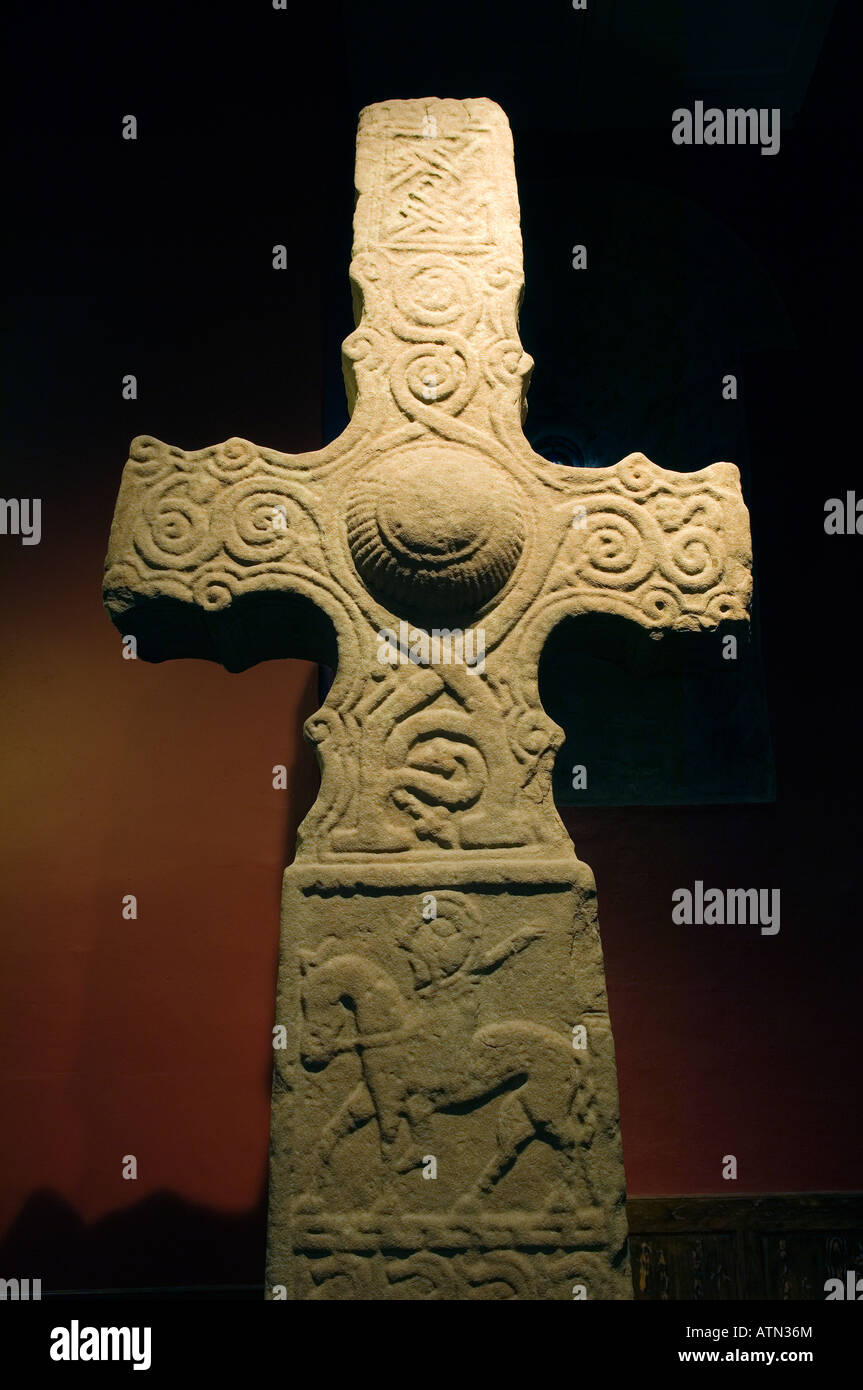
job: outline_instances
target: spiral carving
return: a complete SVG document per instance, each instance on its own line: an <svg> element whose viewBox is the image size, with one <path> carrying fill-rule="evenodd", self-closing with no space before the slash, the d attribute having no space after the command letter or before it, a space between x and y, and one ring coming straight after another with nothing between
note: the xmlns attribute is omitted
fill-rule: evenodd
<svg viewBox="0 0 863 1390"><path fill-rule="evenodd" d="M645 542L641 523L642 519L635 510L630 511L623 502L616 505L612 499L603 499L603 509L589 514L584 538L576 563L577 570L586 579L594 584L619 588L634 588L652 572L655 562Z"/></svg>
<svg viewBox="0 0 863 1390"><path fill-rule="evenodd" d="M135 545L145 560L155 566L181 569L198 566L214 556L222 546L222 538L210 529L210 513L207 506L194 500L186 486L186 479L173 477L158 485L146 496L135 531Z"/></svg>
<svg viewBox="0 0 863 1390"><path fill-rule="evenodd" d="M466 342L455 335L448 335L447 341L436 343L427 342L415 344L403 351L392 364L390 384L393 395L400 408L411 417L424 413L417 406L431 408L453 415L460 414L473 395L479 381L479 370L476 355Z"/></svg>
<svg viewBox="0 0 863 1390"><path fill-rule="evenodd" d="M394 301L399 312L408 323L427 328L452 328L457 325L462 333L470 333L479 316L479 302L467 273L449 258L439 255L428 255L421 258L414 258L398 271L393 286Z"/></svg>

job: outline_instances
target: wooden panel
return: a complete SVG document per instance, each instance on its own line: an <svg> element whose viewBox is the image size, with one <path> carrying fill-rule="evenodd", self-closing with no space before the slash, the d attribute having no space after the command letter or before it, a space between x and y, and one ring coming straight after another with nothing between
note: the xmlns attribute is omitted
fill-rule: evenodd
<svg viewBox="0 0 863 1390"><path fill-rule="evenodd" d="M641 1198L628 1201L631 1257L635 1298L642 1300L677 1300L714 1301L730 1299L794 1301L825 1300L824 1283L829 1278L846 1279L848 1269L863 1276L863 1193L806 1194Z"/></svg>
<svg viewBox="0 0 863 1390"><path fill-rule="evenodd" d="M733 1196L719 1195L676 1197L670 1196L631 1198L627 1203L630 1230L661 1232L707 1230L804 1230L863 1229L863 1194L854 1192L837 1193L763 1194Z"/></svg>
<svg viewBox="0 0 863 1390"><path fill-rule="evenodd" d="M655 1300L673 1300L689 1299L715 1301L741 1297L737 1283L738 1265L735 1234L731 1233L717 1234L712 1233L704 1235L642 1235L631 1238L631 1255L636 1299Z"/></svg>

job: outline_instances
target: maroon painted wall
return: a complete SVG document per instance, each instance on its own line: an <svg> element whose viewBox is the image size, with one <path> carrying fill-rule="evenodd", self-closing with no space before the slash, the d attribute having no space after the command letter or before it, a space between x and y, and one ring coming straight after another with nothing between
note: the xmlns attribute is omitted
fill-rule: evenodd
<svg viewBox="0 0 863 1390"><path fill-rule="evenodd" d="M237 434L293 452L320 444L323 258L348 256L349 228L331 228L331 188L350 175L355 105L337 74L361 58L323 28L302 62L267 41L269 10L242 32L256 66L216 62L240 41L237 17L195 35L198 81L187 83L183 49L119 25L104 51L58 6L42 56L40 91L69 88L63 130L44 141L45 113L22 83L14 177L37 180L33 196L16 195L18 246L4 366L4 496L42 497L43 541L34 547L0 536L4 864L0 899L0 1230L6 1232L0 1275L41 1273L53 1287L254 1282L262 1278L271 1042L281 869L316 786L317 769L299 731L317 702L312 666L275 662L235 676L195 661L152 667L126 660L101 606L99 576L128 439L144 431L191 449ZM576 850L595 870L619 1069L626 1173L631 1194L860 1189L861 953L856 879L859 860L859 538L824 537L822 499L859 483L855 452L847 448L858 391L847 355L830 335L852 253L821 209L846 196L827 159L844 118L832 106L855 89L827 73L815 90L815 116L790 145L761 229L783 292L798 312L800 352L748 378L753 457L752 518L779 797L776 806L567 811ZM671 893L701 878L707 885L780 887L782 931L768 938L752 927L682 927L671 922ZM477 46L468 86L516 106L542 97L485 68ZM131 153L105 132L123 110L137 110L147 137ZM288 244L290 270L275 282L269 262L273 243ZM139 400L121 401L120 377L139 374ZM75 209L59 246L53 208ZM288 790L273 790L272 767L283 762L290 771ZM426 70L404 76L404 95L427 87ZM737 1155L738 1183L722 1181L723 1155ZM137 1181L122 1178L125 1154L138 1157ZM122 897L137 896L137 920L123 920ZM85 63L89 105L74 76Z"/></svg>

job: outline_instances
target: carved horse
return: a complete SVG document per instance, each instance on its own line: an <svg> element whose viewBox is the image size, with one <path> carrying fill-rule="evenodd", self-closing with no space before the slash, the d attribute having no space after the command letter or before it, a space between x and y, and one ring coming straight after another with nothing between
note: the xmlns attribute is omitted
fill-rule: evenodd
<svg viewBox="0 0 863 1390"><path fill-rule="evenodd" d="M308 1071L322 1070L338 1055L354 1051L361 1062L362 1078L323 1129L317 1159L327 1166L338 1143L370 1120L377 1120L383 1157L402 1173L419 1166L424 1158L414 1136L413 1124L432 1113L470 1109L503 1095L497 1115L495 1152L464 1198L489 1194L532 1140L540 1139L558 1150L578 1169L592 1202L594 1195L584 1157L596 1127L595 1097L586 1075L587 1060L563 1037L543 1025L515 1020L461 1029L433 1000L406 999L393 977L380 965L354 954L340 954L318 964L312 954L301 952L302 986L301 1061Z"/></svg>

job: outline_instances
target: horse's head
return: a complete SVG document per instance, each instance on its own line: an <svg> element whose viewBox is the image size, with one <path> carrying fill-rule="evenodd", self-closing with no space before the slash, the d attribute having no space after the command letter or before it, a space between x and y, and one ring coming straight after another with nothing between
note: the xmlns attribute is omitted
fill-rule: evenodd
<svg viewBox="0 0 863 1390"><path fill-rule="evenodd" d="M356 954L341 954L322 961L313 951L300 950L302 1029L300 1043L301 1060L306 1070L321 1070L337 1055L363 1043L365 1039L400 1029L405 1019L405 1001L395 981L379 964Z"/></svg>
<svg viewBox="0 0 863 1390"><path fill-rule="evenodd" d="M351 1010L352 1000L348 993L345 972L339 968L342 957L337 957L321 964L313 952L301 949L298 953L301 975L301 1005L302 1023L300 1043L300 1054L303 1067L309 1071L320 1071L339 1053L349 1047L355 1031Z"/></svg>

